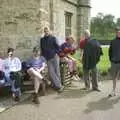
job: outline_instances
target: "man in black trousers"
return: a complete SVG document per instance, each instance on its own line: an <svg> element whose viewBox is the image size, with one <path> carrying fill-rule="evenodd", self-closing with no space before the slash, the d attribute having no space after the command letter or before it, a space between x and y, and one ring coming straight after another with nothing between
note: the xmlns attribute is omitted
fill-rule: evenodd
<svg viewBox="0 0 120 120"><path fill-rule="evenodd" d="M96 66L100 59L100 57L103 53L102 54L102 50L98 41L94 39L93 40L90 36L90 34L89 30L86 30L84 33L86 42L84 47L83 50L83 54L82 61L83 65L84 79L85 85L85 89L90 89L90 84L89 75L91 74L89 74L91 71L92 81L92 90L97 91L101 91L98 88L98 73L97 66Z"/></svg>

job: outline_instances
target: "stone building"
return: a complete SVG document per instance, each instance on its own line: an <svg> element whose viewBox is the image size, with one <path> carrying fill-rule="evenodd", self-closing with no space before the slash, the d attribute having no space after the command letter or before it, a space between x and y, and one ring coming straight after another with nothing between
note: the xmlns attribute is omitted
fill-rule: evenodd
<svg viewBox="0 0 120 120"><path fill-rule="evenodd" d="M31 51L31 50L35 45L39 43L40 36L42 35L43 27L48 26L50 27L53 32L58 38L60 40L62 40L67 36L71 34L75 36L76 39L80 39L79 38L81 34L84 29L89 28L90 10L90 0L0 0L0 51L4 53L5 55L7 47L12 47L16 49L16 54L22 58L24 58L28 56Z"/></svg>

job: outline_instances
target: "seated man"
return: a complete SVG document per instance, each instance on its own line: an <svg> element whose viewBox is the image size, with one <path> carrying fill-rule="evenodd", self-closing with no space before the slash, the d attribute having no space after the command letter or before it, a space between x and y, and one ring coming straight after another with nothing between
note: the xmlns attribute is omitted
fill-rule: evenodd
<svg viewBox="0 0 120 120"><path fill-rule="evenodd" d="M67 38L66 42L61 45L60 50L60 56L63 61L64 59L66 63L67 62L71 76L73 77L74 75L75 79L79 79L76 73L76 68L77 70L76 65L76 60L72 57L70 55L75 53L75 48L73 47L74 41L73 36L72 38L71 36Z"/></svg>
<svg viewBox="0 0 120 120"><path fill-rule="evenodd" d="M14 49L12 48L8 48L7 54L8 52L8 56L4 61L5 68L4 72L5 70L5 75L6 81L10 83L11 85L13 94L11 95L13 95L13 99L16 101L19 101L20 97L19 99L21 92L20 88L21 82L21 71L20 73L21 69L21 62L19 58L18 57L14 57L13 52L14 54Z"/></svg>
<svg viewBox="0 0 120 120"><path fill-rule="evenodd" d="M40 49L36 47L33 49L33 55L27 62L27 66L28 70L27 71L29 75L30 75L34 82L34 88L33 101L34 103L39 104L38 94L40 85L41 83L43 92L45 92L45 81L41 73L45 68L46 66L44 57L40 56Z"/></svg>

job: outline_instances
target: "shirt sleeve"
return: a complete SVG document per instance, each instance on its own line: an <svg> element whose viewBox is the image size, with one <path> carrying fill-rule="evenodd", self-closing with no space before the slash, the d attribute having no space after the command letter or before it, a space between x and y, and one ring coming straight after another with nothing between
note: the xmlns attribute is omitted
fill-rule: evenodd
<svg viewBox="0 0 120 120"><path fill-rule="evenodd" d="M2 66L3 72L5 70L4 59L2 62Z"/></svg>
<svg viewBox="0 0 120 120"><path fill-rule="evenodd" d="M8 59L5 59L3 65L4 63L4 70L9 70L9 66Z"/></svg>
<svg viewBox="0 0 120 120"><path fill-rule="evenodd" d="M43 38L41 38L40 41L40 45L41 55L43 52Z"/></svg>
<svg viewBox="0 0 120 120"><path fill-rule="evenodd" d="M31 64L32 58L31 58L27 60L26 63L26 68L29 69L32 65Z"/></svg>
<svg viewBox="0 0 120 120"><path fill-rule="evenodd" d="M3 71L4 71L4 60L2 59L0 59L0 70Z"/></svg>
<svg viewBox="0 0 120 120"><path fill-rule="evenodd" d="M42 62L46 63L47 62L45 58L42 56L39 58L43 61Z"/></svg>
<svg viewBox="0 0 120 120"><path fill-rule="evenodd" d="M112 42L111 42L108 52L109 56L109 60L112 61Z"/></svg>
<svg viewBox="0 0 120 120"><path fill-rule="evenodd" d="M16 70L20 71L22 68L21 62L19 58L16 58L16 64L17 62L16 66Z"/></svg>
<svg viewBox="0 0 120 120"><path fill-rule="evenodd" d="M84 40L80 40L79 47L80 45L80 49L84 49Z"/></svg>
<svg viewBox="0 0 120 120"><path fill-rule="evenodd" d="M61 51L63 51L66 46L64 42L60 47Z"/></svg>

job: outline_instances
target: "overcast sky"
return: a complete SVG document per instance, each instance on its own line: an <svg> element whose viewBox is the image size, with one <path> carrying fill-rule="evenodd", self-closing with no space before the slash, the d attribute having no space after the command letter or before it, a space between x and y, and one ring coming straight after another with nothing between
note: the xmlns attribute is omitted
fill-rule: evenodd
<svg viewBox="0 0 120 120"><path fill-rule="evenodd" d="M91 0L91 4L92 8L91 13L92 17L97 16L95 15L99 12L101 12L105 14L113 14L116 18L120 17L120 0Z"/></svg>

